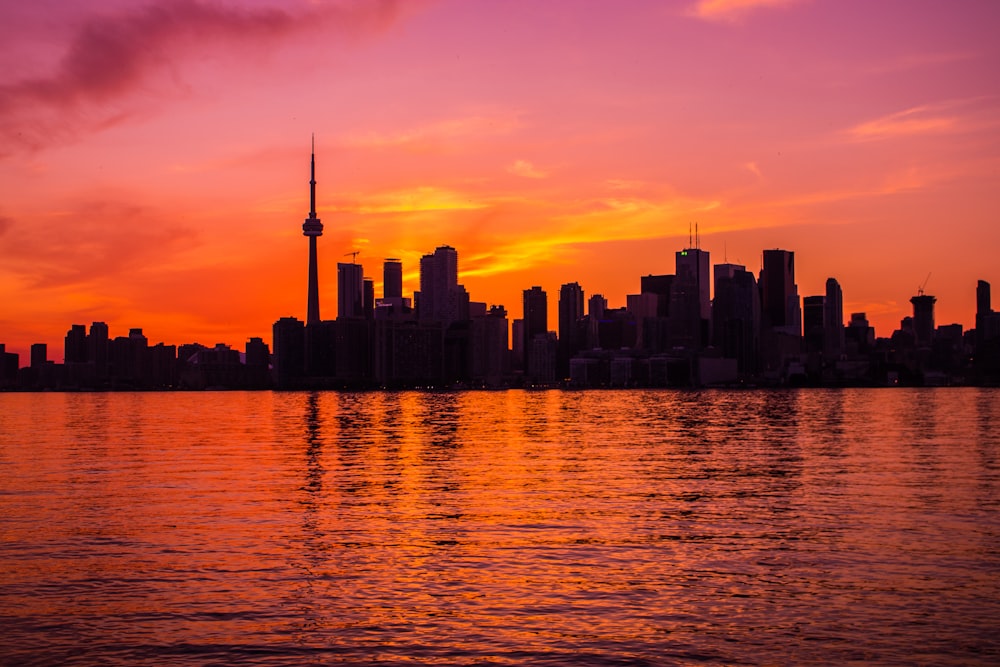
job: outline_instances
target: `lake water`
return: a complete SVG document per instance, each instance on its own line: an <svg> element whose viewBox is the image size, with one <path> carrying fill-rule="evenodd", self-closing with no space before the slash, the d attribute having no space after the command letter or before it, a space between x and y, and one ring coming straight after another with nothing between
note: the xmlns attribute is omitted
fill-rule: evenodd
<svg viewBox="0 0 1000 667"><path fill-rule="evenodd" d="M1000 660L1000 391L987 389L526 392L0 394L0 665L301 665L337 663L418 664L997 664Z"/></svg>

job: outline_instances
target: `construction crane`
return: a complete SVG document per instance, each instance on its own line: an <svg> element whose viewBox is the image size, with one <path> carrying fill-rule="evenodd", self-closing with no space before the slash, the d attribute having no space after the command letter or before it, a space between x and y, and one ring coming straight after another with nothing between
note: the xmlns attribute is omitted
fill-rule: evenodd
<svg viewBox="0 0 1000 667"><path fill-rule="evenodd" d="M925 288L931 276L931 272L929 272L927 276L923 282L918 288L917 292L918 296L924 296Z"/></svg>
<svg viewBox="0 0 1000 667"><path fill-rule="evenodd" d="M352 264L356 264L356 258L358 254L362 251L353 251L351 252L345 253L344 256L348 256L348 255L352 256Z"/></svg>

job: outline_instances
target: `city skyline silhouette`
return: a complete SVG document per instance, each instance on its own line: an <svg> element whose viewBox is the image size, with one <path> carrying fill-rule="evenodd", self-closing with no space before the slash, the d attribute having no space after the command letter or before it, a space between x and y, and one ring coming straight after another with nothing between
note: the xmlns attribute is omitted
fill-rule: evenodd
<svg viewBox="0 0 1000 667"><path fill-rule="evenodd" d="M475 301L459 280L459 252L446 244L419 259L419 288L407 299L402 288L403 264L397 257L384 260L381 298L352 251L352 262L337 262L337 317L321 319L318 239L325 229L317 214L315 138L310 145L309 213L301 227L308 244L305 321L287 315L274 322L270 345L261 337L250 337L243 355L224 343L150 346L141 328L131 328L128 337L111 337L107 323L73 324L65 338L62 365L49 360L47 343L32 343L28 367L21 367L19 354L0 342L0 389L321 389L558 387L851 386L986 384L1000 382L1000 314L992 309L990 282L976 282L976 329L967 332L960 324L935 324L936 297L925 292L928 276L910 300L913 309L889 338L877 337L864 312L853 312L845 323L844 293L836 277L826 279L824 295L800 295L794 250L764 249L758 275L738 263L710 263L710 253L701 248L699 226L689 227L688 246L675 252L675 273L642 276L638 293L626 295L626 307L613 308L602 293L591 294L584 311L585 289L576 281L561 284L558 297L558 329L550 329L547 291L538 285L523 289L522 318L510 320L504 305Z"/></svg>

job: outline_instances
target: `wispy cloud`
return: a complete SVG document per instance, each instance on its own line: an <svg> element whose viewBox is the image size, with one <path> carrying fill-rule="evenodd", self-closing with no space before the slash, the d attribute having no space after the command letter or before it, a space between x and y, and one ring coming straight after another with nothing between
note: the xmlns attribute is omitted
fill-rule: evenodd
<svg viewBox="0 0 1000 667"><path fill-rule="evenodd" d="M865 141L894 138L901 136L944 132L952 129L956 124L956 118L952 116L940 115L941 109L928 106L918 106L861 123L849 129L848 134L857 140Z"/></svg>
<svg viewBox="0 0 1000 667"><path fill-rule="evenodd" d="M702 19L716 21L735 21L740 19L750 12L759 9L781 7L797 4L800 0L698 0L690 11L692 15Z"/></svg>
<svg viewBox="0 0 1000 667"><path fill-rule="evenodd" d="M744 167L751 173L759 179L763 179L763 175L757 163L753 161L745 163Z"/></svg>
<svg viewBox="0 0 1000 667"><path fill-rule="evenodd" d="M538 168L530 162L525 160L517 160L507 167L507 172L514 175L531 179L543 179L548 177L548 173Z"/></svg>
<svg viewBox="0 0 1000 667"><path fill-rule="evenodd" d="M342 202L336 205L333 210L362 214L393 214L420 213L436 211L472 210L486 208L488 204L461 193L442 188L427 186L363 196L353 201Z"/></svg>
<svg viewBox="0 0 1000 667"><path fill-rule="evenodd" d="M517 129L519 122L514 116L498 113L475 113L473 114L440 120L396 132L382 132L376 131L360 133L347 137L344 143L350 148L371 149L399 148L406 151L420 153L432 151L459 141L463 143L469 138L505 134Z"/></svg>
<svg viewBox="0 0 1000 667"><path fill-rule="evenodd" d="M36 148L48 142L53 134L63 136L84 126L91 130L129 115L125 111L107 107L145 85L155 72L164 70L175 73L179 63L192 55L235 48L260 50L273 47L288 37L303 32L332 27L350 35L381 28L393 20L397 12L397 0L374 0L361 3L325 3L297 12L271 7L247 8L197 0L178 0L167 3L150 4L127 12L97 15L82 23L69 42L58 66L46 76L0 82L0 144Z"/></svg>

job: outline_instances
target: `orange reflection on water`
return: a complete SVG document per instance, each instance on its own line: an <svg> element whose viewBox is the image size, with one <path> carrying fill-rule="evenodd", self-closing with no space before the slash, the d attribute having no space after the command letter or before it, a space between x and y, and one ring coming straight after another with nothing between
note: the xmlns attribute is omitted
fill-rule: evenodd
<svg viewBox="0 0 1000 667"><path fill-rule="evenodd" d="M372 659L448 662L601 661L624 655L639 660L794 662L917 658L932 662L958 662L997 648L989 621L1000 612L997 505L1000 402L996 390L786 391L782 392L583 392L86 394L0 395L0 465L4 472L0 604L11 663L74 653L84 642L98 659L136 663L161 659L199 664L216 659L265 664Z"/></svg>

